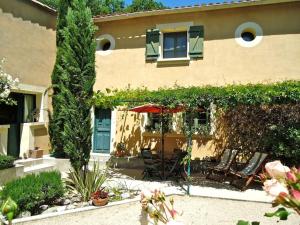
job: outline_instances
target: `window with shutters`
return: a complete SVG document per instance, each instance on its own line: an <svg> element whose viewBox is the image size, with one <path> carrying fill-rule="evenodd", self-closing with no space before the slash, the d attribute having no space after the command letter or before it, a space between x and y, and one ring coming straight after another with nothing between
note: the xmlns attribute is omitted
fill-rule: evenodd
<svg viewBox="0 0 300 225"><path fill-rule="evenodd" d="M203 58L203 49L204 33L204 29L203 25L194 25L193 22L178 22L180 23L160 24L156 25L156 28L148 29L146 33L146 61L156 61L163 64L166 63L166 64L171 63L171 64L178 63L189 63L190 59L199 59Z"/></svg>
<svg viewBox="0 0 300 225"><path fill-rule="evenodd" d="M163 58L186 58L187 56L187 32L175 32L173 33L165 33L163 36Z"/></svg>

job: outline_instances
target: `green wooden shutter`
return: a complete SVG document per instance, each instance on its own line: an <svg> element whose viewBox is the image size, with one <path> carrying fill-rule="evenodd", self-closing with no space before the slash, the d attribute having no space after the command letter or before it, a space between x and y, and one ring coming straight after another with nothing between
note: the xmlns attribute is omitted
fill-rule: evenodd
<svg viewBox="0 0 300 225"><path fill-rule="evenodd" d="M159 56L159 30L157 29L150 29L152 30L147 30L146 35L146 60L156 60Z"/></svg>
<svg viewBox="0 0 300 225"><path fill-rule="evenodd" d="M189 32L189 54L190 58L203 58L203 50L204 32L204 27L202 26L191 26Z"/></svg>

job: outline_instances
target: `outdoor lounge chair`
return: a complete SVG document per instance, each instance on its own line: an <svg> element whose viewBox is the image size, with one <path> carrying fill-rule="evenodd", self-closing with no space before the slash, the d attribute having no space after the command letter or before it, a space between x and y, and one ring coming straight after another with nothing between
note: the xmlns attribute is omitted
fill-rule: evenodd
<svg viewBox="0 0 300 225"><path fill-rule="evenodd" d="M144 165L143 175L143 179L154 177L158 177L161 179L162 179L161 174L161 160L154 157L149 149L141 149L141 154L143 159Z"/></svg>
<svg viewBox="0 0 300 225"><path fill-rule="evenodd" d="M234 176L234 178L231 182L231 185L237 187L242 190L245 190L257 175L257 174L262 168L266 160L268 155L267 153L255 152L248 162L245 168L240 171L236 171L230 170L230 174Z"/></svg>
<svg viewBox="0 0 300 225"><path fill-rule="evenodd" d="M232 164L234 162L238 152L238 150L235 150L225 149L222 155L219 163L217 166L210 168L209 169L208 175L205 177L208 179L210 179L218 181L223 181L225 177L229 171Z"/></svg>

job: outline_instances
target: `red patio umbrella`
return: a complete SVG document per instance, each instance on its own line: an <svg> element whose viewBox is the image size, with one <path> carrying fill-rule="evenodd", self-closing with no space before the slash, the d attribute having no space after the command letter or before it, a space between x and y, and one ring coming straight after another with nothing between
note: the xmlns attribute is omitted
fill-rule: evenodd
<svg viewBox="0 0 300 225"><path fill-rule="evenodd" d="M179 106L175 108L170 108L165 106L153 104L146 104L144 105L138 106L130 109L129 111L131 111L139 113L151 113L160 114L161 118L160 117L161 125L161 153L163 172L163 176L165 179L165 168L164 149L164 130L162 129L163 125L162 115L164 114L177 113L182 111L185 109L181 106Z"/></svg>

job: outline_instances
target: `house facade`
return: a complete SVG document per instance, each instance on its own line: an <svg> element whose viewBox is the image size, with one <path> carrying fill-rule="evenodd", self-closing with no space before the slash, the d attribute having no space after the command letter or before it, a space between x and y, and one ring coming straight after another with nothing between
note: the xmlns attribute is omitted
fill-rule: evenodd
<svg viewBox="0 0 300 225"><path fill-rule="evenodd" d="M51 83L50 79L55 60L56 49L55 44L55 34L56 12L48 7L37 2L39 1L11 0L9 1L0 1L0 59L5 58L4 68L6 72L19 80L19 85L12 90L11 97L15 99L17 103L15 106L0 105L0 153L12 155L16 157L28 157L28 150L37 147L44 149L46 154L50 148L49 143L47 123L48 119L48 104L49 104L47 91Z"/></svg>
<svg viewBox="0 0 300 225"><path fill-rule="evenodd" d="M212 85L219 86L230 84L267 83L288 80L300 80L300 0L259 0L234 3L222 3L134 13L94 17L95 25L99 28L96 34L97 45L96 58L96 69L97 75L94 90L117 89L144 87L153 90L163 87ZM35 147L50 149L47 127L47 110L52 107L47 91L51 84L51 75L55 59L55 24L56 12L34 0L12 0L8 1L0 1L0 32L6 35L0 35L0 58L6 57L5 69L8 73L20 80L19 86L13 90L15 97L18 101L18 107L12 108L0 107L0 153L10 153L22 157ZM110 154L116 150L119 144L125 144L126 151L135 156L143 146L159 149L160 135L156 132L158 121L154 115L132 113L120 108L110 110L94 107L92 111L93 137L92 154ZM196 116L194 123L211 126L208 135L195 135L192 156L201 158L215 154L215 144L213 138L213 105L209 110ZM171 152L175 148L185 148L186 142L179 129L180 120L174 116L171 123L172 131L166 135L165 143L167 151ZM8 115L18 115L11 119Z"/></svg>
<svg viewBox="0 0 300 225"><path fill-rule="evenodd" d="M245 1L237 3L225 3L170 9L97 17L93 20L98 28L96 61L97 79L95 86L95 91L107 88L113 88L123 89L129 86L135 88L144 86L153 91L161 87L214 85L218 86L230 84L267 83L289 80L300 80L300 74L300 2L298 1L264 0L266 1ZM136 154L141 147L149 147L159 149L160 134L155 133L155 122L151 115L126 112L119 110L110 111L95 108L94 144L93 151L110 153L115 150L119 143L124 143L128 151L132 154ZM195 135L192 156L201 158L214 155L215 145L212 135ZM165 138L166 151L171 151L175 148L185 148L186 142L183 135L175 127ZM211 123L211 120L199 115L195 123ZM154 127L149 133L149 126Z"/></svg>

